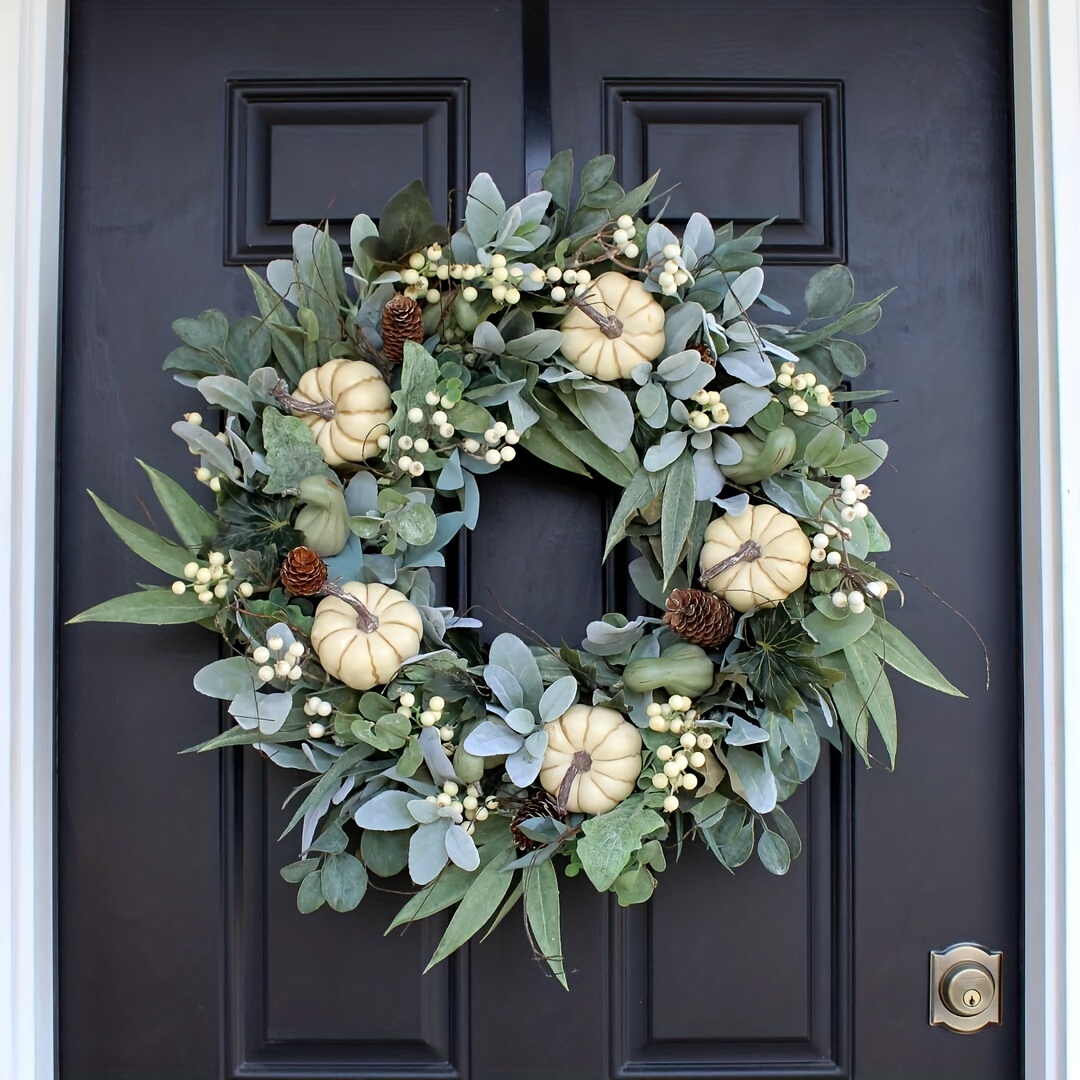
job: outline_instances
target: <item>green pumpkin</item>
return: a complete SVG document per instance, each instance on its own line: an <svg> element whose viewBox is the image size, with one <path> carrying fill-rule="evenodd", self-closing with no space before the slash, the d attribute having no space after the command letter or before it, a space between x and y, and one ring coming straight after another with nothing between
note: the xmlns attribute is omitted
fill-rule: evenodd
<svg viewBox="0 0 1080 1080"><path fill-rule="evenodd" d="M688 642L678 642L662 651L660 657L634 660L624 668L623 684L626 689L635 692L647 692L661 687L669 693L695 697L709 690L714 682L714 665L702 648Z"/></svg>
<svg viewBox="0 0 1080 1080"><path fill-rule="evenodd" d="M463 726L458 738L452 761L454 772L461 781L468 784L477 782L482 779L485 769L485 759L472 754L466 751L463 744L468 736L480 721L471 721Z"/></svg>
<svg viewBox="0 0 1080 1080"><path fill-rule="evenodd" d="M732 436L743 451L742 460L738 464L721 466L726 478L736 484L744 485L758 482L782 469L795 458L797 442L795 431L781 424L763 440L748 432L737 432Z"/></svg>
<svg viewBox="0 0 1080 1080"><path fill-rule="evenodd" d="M308 476L299 485L299 499L305 504L296 517L295 526L303 534L305 545L324 559L338 554L344 549L350 534L350 518L342 488L336 481L324 476Z"/></svg>

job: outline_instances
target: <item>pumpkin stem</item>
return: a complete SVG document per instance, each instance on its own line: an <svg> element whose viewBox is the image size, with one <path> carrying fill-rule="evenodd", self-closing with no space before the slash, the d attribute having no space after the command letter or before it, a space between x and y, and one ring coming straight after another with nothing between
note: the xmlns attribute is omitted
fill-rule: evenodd
<svg viewBox="0 0 1080 1080"><path fill-rule="evenodd" d="M336 584L328 581L322 588L321 593L332 595L350 605L357 612L357 627L367 633L372 633L379 627L379 620L359 599Z"/></svg>
<svg viewBox="0 0 1080 1080"><path fill-rule="evenodd" d="M762 557L763 549L756 541L748 540L742 544L738 550L726 558L705 570L700 576L699 581L703 585L732 567L742 562L752 562Z"/></svg>
<svg viewBox="0 0 1080 1080"><path fill-rule="evenodd" d="M332 400L326 400L316 403L308 402L294 397L288 393L287 385L282 379L270 392L271 396L294 413L302 413L316 415L328 421L335 417L335 406Z"/></svg>
<svg viewBox="0 0 1080 1080"><path fill-rule="evenodd" d="M567 302L572 306L576 307L580 310L597 325L606 338L617 339L623 335L623 323L615 315L604 315L594 306L582 297L573 297Z"/></svg>
<svg viewBox="0 0 1080 1080"><path fill-rule="evenodd" d="M567 804L573 783L580 774L590 771L593 761L591 756L586 750L578 750L573 756L560 785L557 797L558 811L565 816Z"/></svg>

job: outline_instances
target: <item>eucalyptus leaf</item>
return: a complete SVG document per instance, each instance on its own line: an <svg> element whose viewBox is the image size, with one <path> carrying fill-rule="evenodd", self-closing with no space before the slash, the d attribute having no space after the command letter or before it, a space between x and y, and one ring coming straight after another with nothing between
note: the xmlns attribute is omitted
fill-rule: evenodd
<svg viewBox="0 0 1080 1080"><path fill-rule="evenodd" d="M791 853L784 839L779 834L764 830L758 841L757 848L759 859L767 871L775 875L782 876L788 872L791 862Z"/></svg>
<svg viewBox="0 0 1080 1080"><path fill-rule="evenodd" d="M243 692L252 690L255 684L257 667L246 656L233 656L213 662L199 670L194 677L193 682L194 688L199 692L210 697L231 701Z"/></svg>
<svg viewBox="0 0 1080 1080"><path fill-rule="evenodd" d="M298 910L303 914L311 913L321 907L325 901L322 890L321 877L321 871L317 870L303 877L296 900Z"/></svg>
<svg viewBox="0 0 1080 1080"><path fill-rule="evenodd" d="M370 873L385 878L393 877L406 868L408 859L408 847L411 830L385 831L373 831L365 830L361 838L361 856Z"/></svg>
<svg viewBox="0 0 1080 1080"><path fill-rule="evenodd" d="M846 266L838 264L823 269L814 274L807 285L805 292L805 301L808 312L812 318L817 319L833 316L844 310L853 300L855 289L854 280L850 271Z"/></svg>
<svg viewBox="0 0 1080 1080"><path fill-rule="evenodd" d="M321 870L321 890L326 901L335 911L342 912L353 910L362 900L368 886L368 874L363 864L352 855L341 853L328 855Z"/></svg>

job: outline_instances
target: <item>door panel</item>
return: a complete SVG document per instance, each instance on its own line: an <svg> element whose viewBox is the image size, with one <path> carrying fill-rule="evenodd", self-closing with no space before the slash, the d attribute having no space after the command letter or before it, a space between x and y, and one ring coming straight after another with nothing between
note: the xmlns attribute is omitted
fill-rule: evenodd
<svg viewBox="0 0 1080 1080"><path fill-rule="evenodd" d="M1010 264L1008 57L1003 5L939 4L930 12L907 4L731 5L714 33L679 35L678 64L662 49L644 51L631 80L609 77L608 55L630 49L650 6L637 0L620 5L617 20L606 5L576 6L553 0L553 82L573 75L593 85L577 102L553 102L553 141L581 152L621 151L624 183L637 182L667 160L673 141L684 147L679 170L666 169L717 220L763 212L762 193L781 209L782 242L766 261L811 264L843 254L866 295L898 285L870 345L870 365L860 384L894 389L903 412L879 408L881 434L891 443L890 465L873 479L875 506L891 528L898 564L911 572L902 622L974 698L970 704L932 697L902 681L896 688L902 726L898 774L856 774L853 805L855 922L840 932L852 934L857 1076L1013 1077L1018 1072L1018 963L1006 964L1007 1025L966 1041L912 1021L912 1003L926 997L926 949L964 940L1015 943L1018 920L1016 534L1009 517L1015 504L1014 348ZM994 679L988 694L979 641L920 584L924 581L969 618L986 642ZM804 270L775 272L774 292L797 311ZM688 24L701 26L714 5L683 4ZM763 121L787 132L763 143L755 136ZM684 134L696 128L712 145L702 153ZM773 934L763 927L762 939L746 942L759 955ZM739 897L742 881L724 884L725 899ZM606 50L599 56L587 44L603 33ZM974 388L972 379L1002 386L1002 393ZM971 887L974 882L1001 881L1001 889ZM963 76L954 67L960 54L968 57Z"/></svg>
<svg viewBox="0 0 1080 1080"><path fill-rule="evenodd" d="M542 1078L811 1076L1009 1080L1020 1076L1016 561L1007 11L1004 2L839 0L828 3L601 0L397 4L72 0L61 450L60 613L64 618L147 577L98 517L84 488L137 517L142 458L181 477L190 459L167 428L193 399L160 372L174 317L218 305L234 317L252 308L242 266L287 255L293 225L326 217L343 240L351 218L418 174L437 197L487 169L508 195L535 181L548 147L615 153L627 187L663 166L673 222L700 208L716 222L780 216L766 235L771 292L798 311L803 281L815 266L847 260L865 295L898 286L872 339L865 385L893 388L903 409L878 408L892 467L874 476L874 497L903 565L971 619L988 646L994 680L986 693L979 641L913 579L900 623L972 697L967 703L896 685L902 732L897 773L824 760L809 788L788 805L806 848L784 880L749 864L732 877L692 844L647 907L621 910L577 879L563 886L564 939L573 990L568 997L532 958L520 919L512 915L482 944L419 978L442 925L381 936L402 898L372 890L357 913L300 915L276 868L295 857L295 840L279 841L290 778L249 754L178 758L175 752L219 730L217 709L191 689L191 673L214 657L215 639L198 630L79 626L60 634L59 733L60 1040L62 1080L381 1077ZM522 459L483 484L483 515L446 574L448 601L479 609L489 637L520 619L547 640L578 642L588 620L632 603L622 563L598 564L612 491ZM927 952L966 939L1005 950L1005 1025L966 1039L926 1025Z"/></svg>

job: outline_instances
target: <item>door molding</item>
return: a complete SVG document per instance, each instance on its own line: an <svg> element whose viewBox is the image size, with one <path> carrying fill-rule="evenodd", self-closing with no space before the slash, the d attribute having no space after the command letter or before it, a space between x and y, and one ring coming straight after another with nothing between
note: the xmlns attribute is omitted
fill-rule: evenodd
<svg viewBox="0 0 1080 1080"><path fill-rule="evenodd" d="M1067 410L1073 394L1080 392L1078 338L1072 308L1080 294L1080 103L1080 9L1071 0L1013 0L1017 289L1019 324L1020 479L1024 706L1025 994L1026 1076L1065 1080L1080 1078L1080 994L1066 994L1066 974L1080 959L1080 793L1075 780L1080 759L1077 651L1080 647L1080 573L1064 555L1080 545L1080 426Z"/></svg>
<svg viewBox="0 0 1080 1080"><path fill-rule="evenodd" d="M1080 296L1080 53L1080 8L1070 0L1013 0L1019 365L1022 584L1024 621L1025 1002L1026 1074L1032 1080L1080 1080L1080 992L1066 997L1065 971L1080 970L1080 717L1080 667L1066 659L1080 656L1080 569L1062 555L1080 548L1080 424L1069 408L1080 399L1080 336L1072 309ZM55 433L61 232L62 118L66 24L66 0L0 0L0 143L8 152L0 156L0 378L9 389L0 404L0 510L12 526L0 531L0 567L20 601L0 614L6 646L0 653L0 712L9 728L0 742L0 923L9 930L0 944L0 1075L19 1080L50 1080L55 1076L53 694Z"/></svg>

